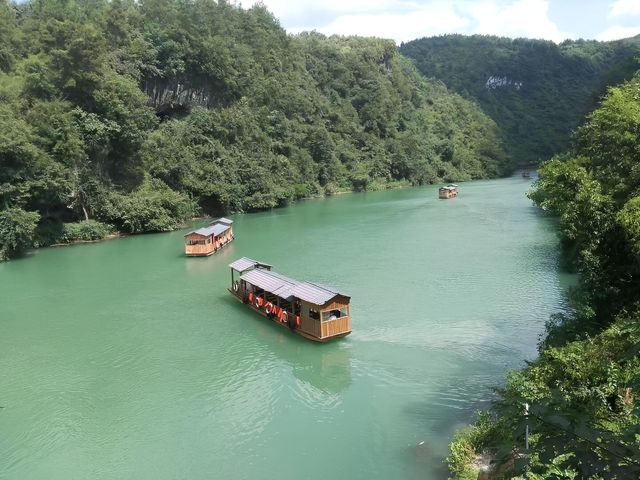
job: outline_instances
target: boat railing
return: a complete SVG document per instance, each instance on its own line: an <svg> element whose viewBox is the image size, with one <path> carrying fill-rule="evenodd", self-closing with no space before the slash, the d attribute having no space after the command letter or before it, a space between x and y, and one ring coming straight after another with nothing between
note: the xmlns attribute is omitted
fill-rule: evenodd
<svg viewBox="0 0 640 480"><path fill-rule="evenodd" d="M346 315L332 320L328 320L319 322L321 326L320 337L323 338L329 337L351 331L351 323L350 316Z"/></svg>

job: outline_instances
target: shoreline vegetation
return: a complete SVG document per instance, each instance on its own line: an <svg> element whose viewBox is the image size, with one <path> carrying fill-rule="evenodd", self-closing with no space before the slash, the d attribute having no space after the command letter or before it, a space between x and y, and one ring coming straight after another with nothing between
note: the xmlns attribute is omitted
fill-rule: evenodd
<svg viewBox="0 0 640 480"><path fill-rule="evenodd" d="M0 48L0 192L0 259L14 258L30 248L79 239L93 239L110 226L125 234L174 230L194 216L265 210L307 197L380 189L396 182L417 185L505 176L513 167L503 148L496 124L474 103L452 92L440 81L423 78L392 41L373 38L326 36L314 32L288 35L269 11L260 4L248 9L225 1L199 0L100 1L96 2L33 0L16 4L0 2L0 27L5 43ZM98 223L75 225L88 220Z"/></svg>
<svg viewBox="0 0 640 480"><path fill-rule="evenodd" d="M549 479L623 480L640 477L640 197L638 167L640 140L640 73L634 79L610 90L600 106L575 133L571 149L539 167L539 179L528 196L542 209L557 218L563 255L580 280L572 296L573 310L571 314L556 314L550 318L539 344L539 357L521 370L510 372L490 411L480 412L476 422L469 429L456 433L447 462L455 480L516 478ZM525 431L529 428L529 451L525 447Z"/></svg>
<svg viewBox="0 0 640 480"><path fill-rule="evenodd" d="M86 220L68 224L62 224L63 230L71 230L79 232L73 235L62 234L59 242L37 248L45 248L49 247L54 248L77 245L95 243L122 238L137 234L129 234L124 232L120 232L108 225L96 225L97 229L97 234L94 227L88 226L96 224L91 220ZM343 190L334 192L330 194L308 196L295 200L288 204L283 206L288 206L300 201L319 200L334 196L359 193L366 193L362 191L350 190ZM392 182L394 183L381 184L379 188L367 190L365 192L383 191L396 189L411 188L415 186L409 183L403 182ZM199 221L205 221L213 217L209 215L200 215L194 217L170 230L166 230L165 232L173 231L190 228L190 225ZM142 232L138 234L151 233L164 233L162 232Z"/></svg>

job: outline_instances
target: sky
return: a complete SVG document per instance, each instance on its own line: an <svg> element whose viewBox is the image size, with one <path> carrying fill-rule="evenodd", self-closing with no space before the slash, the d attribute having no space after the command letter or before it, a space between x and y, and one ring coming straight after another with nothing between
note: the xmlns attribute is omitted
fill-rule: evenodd
<svg viewBox="0 0 640 480"><path fill-rule="evenodd" d="M327 34L374 36L394 39L398 43L404 42L418 38L449 33L478 34L545 39L560 42L566 39L579 39L615 40L640 34L640 0L395 0L245 0L241 5L248 7L260 1L279 19L282 26L291 33L309 30L315 30Z"/></svg>

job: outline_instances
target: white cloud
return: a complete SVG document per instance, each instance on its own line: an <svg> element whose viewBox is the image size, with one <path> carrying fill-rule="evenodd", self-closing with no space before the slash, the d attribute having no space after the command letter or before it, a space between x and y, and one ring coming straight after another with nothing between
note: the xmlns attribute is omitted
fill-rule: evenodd
<svg viewBox="0 0 640 480"><path fill-rule="evenodd" d="M608 16L610 18L614 18L626 16L640 16L640 1L636 0L616 0L611 6Z"/></svg>
<svg viewBox="0 0 640 480"><path fill-rule="evenodd" d="M549 5L548 0L519 0L506 5L501 5L494 1L487 1L469 6L470 13L477 22L474 33L488 34L512 37L521 37L546 39L558 42L573 36L567 33L561 32L555 23L550 20L548 15Z"/></svg>
<svg viewBox="0 0 640 480"><path fill-rule="evenodd" d="M632 27L616 26L612 26L597 35L596 38L597 40L606 41L616 40L624 38L632 37L636 35L640 34L640 26Z"/></svg>
<svg viewBox="0 0 640 480"><path fill-rule="evenodd" d="M410 9L415 6L415 2L407 1L379 0L311 0L303 1L281 0L250 0L242 4L245 6L250 6L260 2L264 4L277 18L284 19L293 18L310 15L314 13L320 13L329 14L333 16L347 14L382 12L391 10L396 11L406 9Z"/></svg>
<svg viewBox="0 0 640 480"><path fill-rule="evenodd" d="M316 30L326 34L374 36L394 39L398 42L422 37L454 32L470 34L477 33L513 37L523 37L549 39L557 42L573 36L563 32L549 18L549 0L483 0L479 3L466 0L407 0L403 1L381 0L312 0L302 1L280 0L263 0L264 4L280 19L287 30L294 33L306 30ZM259 0L249 0L250 6Z"/></svg>
<svg viewBox="0 0 640 480"><path fill-rule="evenodd" d="M315 29L326 34L373 36L391 38L398 42L412 40L422 36L449 33L465 28L470 21L457 14L452 4L438 3L400 13L387 12L375 13L349 14L339 16L326 25ZM303 31L304 27L299 27L295 29Z"/></svg>

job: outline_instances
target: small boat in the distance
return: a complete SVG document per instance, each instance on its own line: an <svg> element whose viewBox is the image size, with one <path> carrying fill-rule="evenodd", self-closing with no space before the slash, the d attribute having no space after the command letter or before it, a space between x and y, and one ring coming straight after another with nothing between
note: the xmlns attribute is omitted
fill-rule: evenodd
<svg viewBox="0 0 640 480"><path fill-rule="evenodd" d="M232 225L233 221L223 217L210 223L209 226L192 231L184 235L185 255L190 256L207 256L211 255L226 245L234 239L233 229Z"/></svg>
<svg viewBox="0 0 640 480"><path fill-rule="evenodd" d="M531 176L530 171L528 170L523 170L522 173L522 178L530 178Z"/></svg>
<svg viewBox="0 0 640 480"><path fill-rule="evenodd" d="M459 192L459 188L457 184L452 184L439 188L439 198L442 199L447 199L457 197L457 196Z"/></svg>

